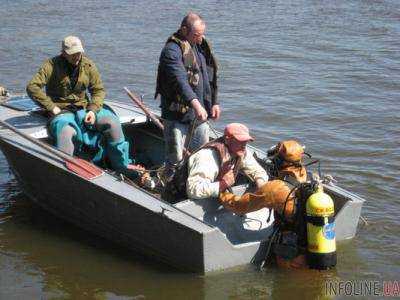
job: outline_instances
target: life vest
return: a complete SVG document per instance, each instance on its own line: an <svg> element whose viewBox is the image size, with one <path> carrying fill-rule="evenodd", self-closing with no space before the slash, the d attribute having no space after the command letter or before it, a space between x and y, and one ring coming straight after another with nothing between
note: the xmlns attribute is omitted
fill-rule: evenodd
<svg viewBox="0 0 400 300"><path fill-rule="evenodd" d="M175 172L171 180L167 184L164 191L163 196L164 199L170 202L178 201L187 197L186 190L186 183L188 176L189 171L188 168L188 163L189 159L187 159L175 168ZM219 172L217 176L216 181L220 181L229 170L233 170L235 178L237 176L238 170L238 166L240 163L240 159L232 159L228 149L224 142L223 136L206 144L190 155L193 155L202 149L209 148L215 150L218 155L219 161Z"/></svg>
<svg viewBox="0 0 400 300"><path fill-rule="evenodd" d="M200 68L196 56L190 43L181 37L180 31L178 31L169 37L166 44L173 42L180 46L182 53L182 61L187 72L189 84L193 87L197 86L199 82L199 78ZM212 51L209 41L203 38L202 43L198 46L202 51L205 57L209 78L209 82L211 90L211 103L213 104L217 102L217 93L218 89L217 80L217 72L218 68L216 59ZM178 92L176 91L171 103L169 107L170 110L175 111L183 115L189 110L189 106L184 103L183 102ZM156 90L154 98L157 98L158 94L162 94L161 81L161 69L159 64L157 76Z"/></svg>
<svg viewBox="0 0 400 300"><path fill-rule="evenodd" d="M202 147L202 149L207 148L209 148L215 150L218 154L220 164L219 165L219 172L216 181L220 181L228 171L233 170L235 179L238 173L238 166L240 163L240 159L232 159L232 158L226 145L225 145L223 137L222 137L208 143Z"/></svg>

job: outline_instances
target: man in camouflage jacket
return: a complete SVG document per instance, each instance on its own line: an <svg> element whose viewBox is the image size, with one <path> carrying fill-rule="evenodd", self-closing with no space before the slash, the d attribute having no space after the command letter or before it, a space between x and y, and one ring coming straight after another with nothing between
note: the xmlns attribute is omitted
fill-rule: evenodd
<svg viewBox="0 0 400 300"><path fill-rule="evenodd" d="M79 155L85 148L96 154L91 158L94 163L102 162L105 156L109 158L112 168L117 171L129 175L137 175L129 157L129 145L126 141L118 117L108 108L103 106L105 91L100 75L95 65L90 59L83 55L84 50L80 39L74 36L67 36L62 43L61 54L45 61L39 70L27 85L27 92L30 97L49 112L52 117L49 122L49 134L54 138L56 147L69 155Z"/></svg>

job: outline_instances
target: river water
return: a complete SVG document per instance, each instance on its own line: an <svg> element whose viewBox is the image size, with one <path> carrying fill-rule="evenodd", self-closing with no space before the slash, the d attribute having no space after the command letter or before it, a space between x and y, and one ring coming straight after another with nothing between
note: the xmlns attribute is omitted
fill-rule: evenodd
<svg viewBox="0 0 400 300"><path fill-rule="evenodd" d="M364 282L400 281L400 216L399 212L400 130L400 2L396 0L303 1L299 0L243 1L99 1L2 0L0 22L0 83L13 91L23 91L27 82L45 59L58 53L61 39L66 35L75 34L82 38L88 56L97 63L110 98L128 102L121 87L126 86L143 95L148 105L154 108L158 105L152 98L159 53L167 37L176 30L186 11L193 10L200 13L207 22L207 36L213 43L220 65L220 99L223 110L222 119L213 125L220 130L229 122L240 121L247 124L256 138L255 145L266 149L281 139L295 138L306 144L308 151L323 160L323 169L334 176L341 186L365 198L362 214L367 221L367 225L360 223L356 239L338 245L338 265L336 270L327 272L290 272L271 268L261 272L249 265L205 276L182 273L112 245L59 220L32 204L22 192L2 154L0 163L0 299L284 299L288 298L309 299L323 296L326 282L334 280Z"/></svg>

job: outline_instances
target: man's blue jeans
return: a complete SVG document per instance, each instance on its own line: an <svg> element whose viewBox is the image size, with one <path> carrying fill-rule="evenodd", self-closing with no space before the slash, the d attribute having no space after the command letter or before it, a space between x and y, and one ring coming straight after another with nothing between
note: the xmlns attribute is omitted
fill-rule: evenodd
<svg viewBox="0 0 400 300"><path fill-rule="evenodd" d="M164 129L165 151L165 157L166 167L170 168L177 165L183 158L183 152L186 138L190 133L192 127L192 123L183 123L176 121L164 120ZM203 122L195 128L189 144L188 149L191 153L199 148L205 144L209 141L209 126L207 122Z"/></svg>

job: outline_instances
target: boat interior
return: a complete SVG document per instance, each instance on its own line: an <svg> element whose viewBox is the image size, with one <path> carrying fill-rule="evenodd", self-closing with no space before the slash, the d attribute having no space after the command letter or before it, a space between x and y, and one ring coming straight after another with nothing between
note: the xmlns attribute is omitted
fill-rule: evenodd
<svg viewBox="0 0 400 300"><path fill-rule="evenodd" d="M240 244L267 239L272 228L273 216L267 208L241 216L237 216L223 208L218 202L207 199L202 200L180 199L177 201L172 201L170 204L200 220L210 225L218 227L232 244ZM132 106L124 103L114 102L109 102L111 106L119 116L126 137L130 144L130 156L134 159L136 164L141 164L147 169L152 170L153 175L162 167L164 159L164 140L161 130L152 123L148 121L145 115L138 109ZM25 97L12 99L2 104L12 109L27 112L29 116L35 118L39 117L42 121L40 125L29 134L51 145L52 142L46 131L46 120L43 116L43 111L36 106L29 98ZM244 175L240 175L233 189L233 193L240 194L255 189L253 185ZM335 212L338 213L348 199L340 194L333 191L328 191L335 200ZM261 160L265 157L265 153L255 148L251 148ZM160 191L145 191L152 194L163 202ZM211 138L216 138L218 133L211 132ZM127 184L132 184L132 182L127 182Z"/></svg>

